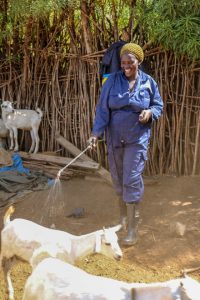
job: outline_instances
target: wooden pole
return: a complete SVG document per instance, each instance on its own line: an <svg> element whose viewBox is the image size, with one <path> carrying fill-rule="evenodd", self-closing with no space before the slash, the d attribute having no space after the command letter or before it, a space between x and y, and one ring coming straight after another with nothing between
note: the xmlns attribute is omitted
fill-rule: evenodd
<svg viewBox="0 0 200 300"><path fill-rule="evenodd" d="M33 160L45 162L50 163L55 163L64 166L68 164L72 159L65 157L54 156L41 154L30 154L23 152L19 152L20 155L23 159L28 160ZM98 170L99 166L99 164L93 161L80 161L76 160L71 166L72 167L77 167L75 168L94 170L92 171Z"/></svg>

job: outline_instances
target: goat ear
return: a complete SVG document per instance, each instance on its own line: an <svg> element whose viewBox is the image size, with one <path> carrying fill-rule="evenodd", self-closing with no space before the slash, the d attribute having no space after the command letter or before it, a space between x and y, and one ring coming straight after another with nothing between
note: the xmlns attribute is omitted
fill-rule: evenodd
<svg viewBox="0 0 200 300"><path fill-rule="evenodd" d="M115 232L119 231L122 227L122 226L123 225L119 224L113 227L112 228L113 231Z"/></svg>

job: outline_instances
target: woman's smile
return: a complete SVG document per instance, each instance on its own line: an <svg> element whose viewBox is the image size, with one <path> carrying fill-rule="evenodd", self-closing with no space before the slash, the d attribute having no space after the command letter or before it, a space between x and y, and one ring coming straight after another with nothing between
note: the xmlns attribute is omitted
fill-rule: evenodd
<svg viewBox="0 0 200 300"><path fill-rule="evenodd" d="M131 68L126 68L128 69L124 69L124 72L127 77L128 77L132 74L131 70L132 72Z"/></svg>

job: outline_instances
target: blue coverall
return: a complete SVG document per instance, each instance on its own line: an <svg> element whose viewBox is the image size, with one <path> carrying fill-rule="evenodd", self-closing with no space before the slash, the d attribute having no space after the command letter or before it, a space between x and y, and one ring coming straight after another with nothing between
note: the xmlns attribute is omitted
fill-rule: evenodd
<svg viewBox="0 0 200 300"><path fill-rule="evenodd" d="M163 107L163 103L156 83L152 77L140 70L139 71L133 91L129 91L129 83L122 71L117 72L110 75L102 87L99 101L96 108L96 114L93 127L92 134L98 137L102 136L105 130L108 153L109 166L112 178L113 184L117 194L122 197L125 202L130 203L141 201L144 191L144 186L142 176L147 155L148 146L151 130L152 121L157 120L162 113ZM152 110L152 118L148 123L144 124L139 122L139 114L146 109Z"/></svg>

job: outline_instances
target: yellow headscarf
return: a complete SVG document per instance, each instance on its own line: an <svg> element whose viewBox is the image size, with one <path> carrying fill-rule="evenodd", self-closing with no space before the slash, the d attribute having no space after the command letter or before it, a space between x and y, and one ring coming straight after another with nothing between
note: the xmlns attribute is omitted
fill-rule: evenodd
<svg viewBox="0 0 200 300"><path fill-rule="evenodd" d="M138 44L132 43L128 43L122 46L124 47L121 48L120 55L121 56L125 53L130 53L134 55L138 60L141 64L144 59L144 54L143 50Z"/></svg>

